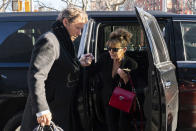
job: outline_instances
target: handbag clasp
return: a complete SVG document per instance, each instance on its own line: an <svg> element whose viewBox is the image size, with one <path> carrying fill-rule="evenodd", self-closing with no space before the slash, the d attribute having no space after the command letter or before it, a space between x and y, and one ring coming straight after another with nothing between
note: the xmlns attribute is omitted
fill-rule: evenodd
<svg viewBox="0 0 196 131"><path fill-rule="evenodd" d="M123 100L125 98L123 96L119 96L119 100Z"/></svg>

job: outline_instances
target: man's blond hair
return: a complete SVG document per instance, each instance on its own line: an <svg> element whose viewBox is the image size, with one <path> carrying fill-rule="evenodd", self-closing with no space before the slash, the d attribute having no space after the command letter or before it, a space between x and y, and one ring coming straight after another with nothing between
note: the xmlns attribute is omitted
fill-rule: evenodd
<svg viewBox="0 0 196 131"><path fill-rule="evenodd" d="M59 13L58 18L57 16L57 20L61 21L62 22L64 18L67 18L70 23L72 23L75 19L80 17L81 18L81 22L84 23L86 23L88 21L88 17L86 12L78 8L74 7L70 7L66 9L65 9Z"/></svg>

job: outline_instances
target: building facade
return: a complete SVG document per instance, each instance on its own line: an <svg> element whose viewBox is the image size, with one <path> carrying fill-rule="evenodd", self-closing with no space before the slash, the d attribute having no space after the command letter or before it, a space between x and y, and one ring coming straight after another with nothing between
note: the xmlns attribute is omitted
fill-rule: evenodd
<svg viewBox="0 0 196 131"><path fill-rule="evenodd" d="M195 8L196 0L136 0L135 3L135 5L144 9L145 10L155 10L169 12L180 14L194 14L196 13Z"/></svg>

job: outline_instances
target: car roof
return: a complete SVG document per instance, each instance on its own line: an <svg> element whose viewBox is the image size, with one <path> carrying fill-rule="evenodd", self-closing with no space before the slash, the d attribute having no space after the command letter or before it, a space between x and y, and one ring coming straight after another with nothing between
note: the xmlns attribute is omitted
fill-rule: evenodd
<svg viewBox="0 0 196 131"><path fill-rule="evenodd" d="M57 17L59 12L55 11L51 12L14 12L4 13L0 13L0 21L26 21L31 20L29 21L44 20L56 20ZM119 18L119 17L121 18L136 17L135 12L136 11L87 11L87 13L90 19L91 18L97 19L100 18ZM156 17L159 18L168 18L172 17L177 19L180 18L189 19L196 18L196 15L183 15L172 13L157 11L147 11Z"/></svg>
<svg viewBox="0 0 196 131"><path fill-rule="evenodd" d="M56 19L59 12L11 12L7 13L0 13L0 21L25 21L32 20L30 21L34 20L36 21L37 20L54 20Z"/></svg>
<svg viewBox="0 0 196 131"><path fill-rule="evenodd" d="M134 17L136 16L135 11L92 11L87 14L91 17ZM165 16L176 15L173 13L169 13L158 11L147 11L150 13L156 16Z"/></svg>
<svg viewBox="0 0 196 131"><path fill-rule="evenodd" d="M136 15L135 11L91 11L89 12L88 13L89 17L92 18L98 19L99 18L119 18L119 17L123 18L132 17L136 17ZM168 12L156 11L146 11L151 14L157 18L172 18L178 20L176 19L180 19L189 20L196 19L196 15L179 14L177 14Z"/></svg>

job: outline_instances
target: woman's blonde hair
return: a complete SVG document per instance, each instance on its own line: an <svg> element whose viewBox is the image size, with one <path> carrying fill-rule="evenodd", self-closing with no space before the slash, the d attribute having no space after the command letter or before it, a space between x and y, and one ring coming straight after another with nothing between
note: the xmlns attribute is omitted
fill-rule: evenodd
<svg viewBox="0 0 196 131"><path fill-rule="evenodd" d="M109 39L106 44L107 46L114 45L118 44L118 42L121 46L122 47L127 47L127 46L130 42L130 40L132 36L132 34L125 29L121 28L119 28L117 29L110 34Z"/></svg>
<svg viewBox="0 0 196 131"><path fill-rule="evenodd" d="M81 21L79 22L86 23L88 21L88 17L86 12L78 8L74 7L70 7L66 9L65 9L59 13L58 18L57 16L57 20L61 21L62 22L64 18L67 18L70 23L72 23L76 18L81 17Z"/></svg>

